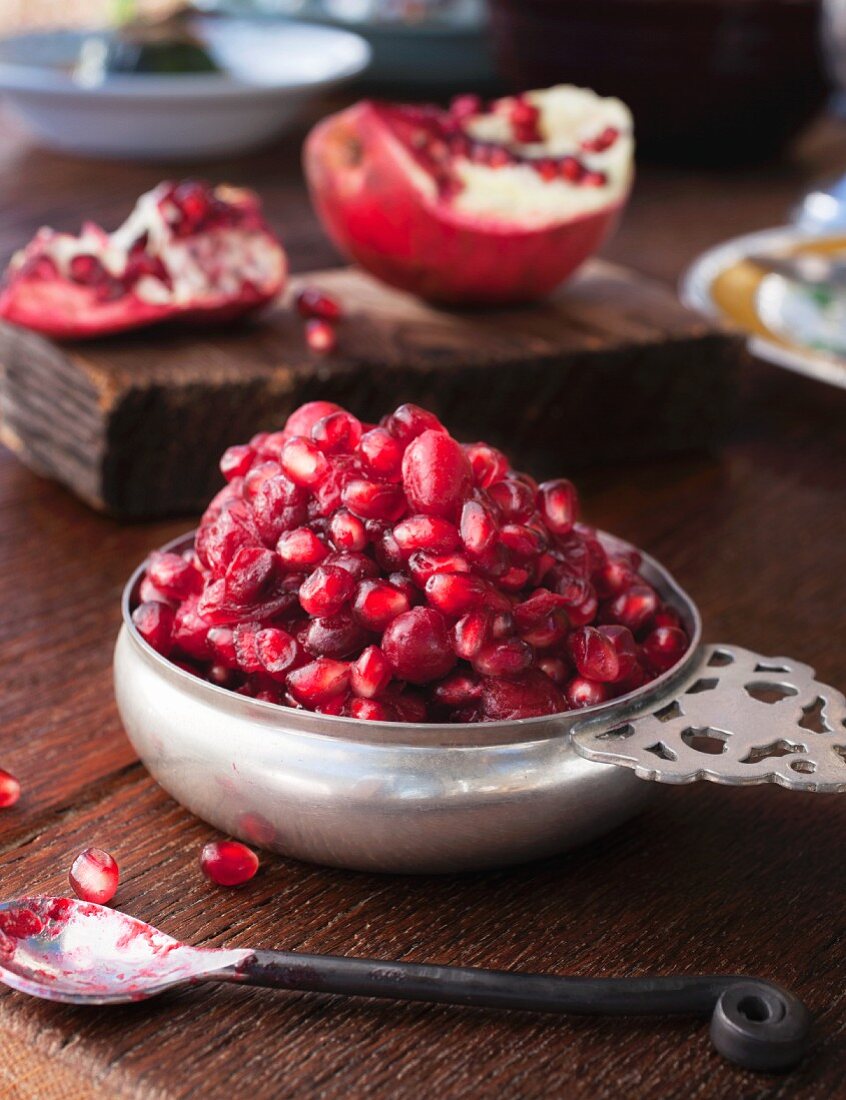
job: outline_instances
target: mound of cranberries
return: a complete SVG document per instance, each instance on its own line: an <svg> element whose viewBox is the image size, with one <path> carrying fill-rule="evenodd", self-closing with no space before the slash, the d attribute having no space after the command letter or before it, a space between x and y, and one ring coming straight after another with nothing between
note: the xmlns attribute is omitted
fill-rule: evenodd
<svg viewBox="0 0 846 1100"><path fill-rule="evenodd" d="M573 484L563 478L542 483L512 469L505 455L487 443L460 444L428 410L404 404L374 427L331 403L317 400L294 411L282 430L227 449L220 462L226 483L202 517L193 550L153 554L139 589L134 625L152 647L195 675L249 697L326 714L385 721L479 722L537 716L600 703L638 688L678 662L690 644L677 612L640 576L637 550L607 550L592 528L578 522L578 498Z"/></svg>

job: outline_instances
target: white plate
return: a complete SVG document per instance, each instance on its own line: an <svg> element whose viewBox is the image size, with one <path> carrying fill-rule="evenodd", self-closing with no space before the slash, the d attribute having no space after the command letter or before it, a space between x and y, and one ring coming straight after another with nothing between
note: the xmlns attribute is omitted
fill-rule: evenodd
<svg viewBox="0 0 846 1100"><path fill-rule="evenodd" d="M793 341L793 347L755 334L749 337L749 350L757 357L804 375L846 389L846 359L802 341L813 339L812 334L822 332L833 318L815 310L809 297L803 296L801 302L794 288L787 292L778 276L769 276L763 280L758 292L757 306L760 317L774 333ZM702 254L683 275L680 286L680 295L685 304L722 323L735 324L714 301L710 288L718 276L750 254L785 251L796 245L819 239L819 235L792 227L780 227L736 237ZM773 315L776 305L781 313L778 322Z"/></svg>
<svg viewBox="0 0 846 1100"><path fill-rule="evenodd" d="M95 86L82 85L72 73L84 32L62 31L23 35L0 40L0 92L5 92L10 108L35 135L49 146L86 155L141 159L161 157L187 159L244 151L261 144L283 130L308 96L359 74L368 65L371 50L361 36L345 31L294 22L269 23L211 18L197 20L195 29L224 71L210 74L160 75L144 74L111 75Z"/></svg>

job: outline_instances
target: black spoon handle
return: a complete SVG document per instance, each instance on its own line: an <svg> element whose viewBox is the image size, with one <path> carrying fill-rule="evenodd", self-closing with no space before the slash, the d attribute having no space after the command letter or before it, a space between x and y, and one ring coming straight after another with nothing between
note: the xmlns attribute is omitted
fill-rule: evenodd
<svg viewBox="0 0 846 1100"><path fill-rule="evenodd" d="M771 1072L789 1069L799 1061L805 1051L811 1018L802 1003L788 992L764 980L739 976L692 976L640 978L576 978L457 967L257 950L231 976L248 984L303 991L579 1015L647 1015L712 1014L711 1037L716 1048L729 1059L746 1068Z"/></svg>

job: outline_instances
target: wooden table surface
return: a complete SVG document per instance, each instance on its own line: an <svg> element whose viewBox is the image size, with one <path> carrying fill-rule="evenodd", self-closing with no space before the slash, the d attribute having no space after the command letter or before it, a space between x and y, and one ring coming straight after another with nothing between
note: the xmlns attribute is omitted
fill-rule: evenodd
<svg viewBox="0 0 846 1100"><path fill-rule="evenodd" d="M837 1094L846 1074L846 911L843 892L846 797L793 794L777 788L729 789L707 784L659 791L652 809L603 840L561 858L498 873L436 878L383 877L320 869L265 855L259 877L238 892L212 888L198 874L197 852L213 831L167 798L137 762L121 730L112 697L110 663L122 583L145 552L188 526L187 521L124 526L96 515L59 488L36 478L0 448L0 764L19 775L25 791L18 808L0 813L0 895L66 891L66 871L77 850L95 844L114 852L123 872L116 904L193 943L263 946L590 975L743 971L777 980L803 997L816 1015L815 1048L801 1068L785 1078L755 1076L730 1067L711 1050L704 1021L575 1021L225 988L189 991L149 1005L97 1010L63 1007L0 993L0 1095L7 1097L300 1097L817 1097ZM640 544L666 563L700 602L709 637L807 661L830 683L846 685L846 394L763 365L744 369L742 410L733 442L718 456L615 468L580 479L588 518ZM624 226L605 253L671 283L698 250L729 235L778 223L807 180L846 165L846 135L825 124L785 163L730 174L644 167ZM84 216L115 224L138 193L174 168L83 162L38 151L6 123L0 133L0 258L4 259L43 222L74 229ZM311 214L298 169L297 138L249 160L202 165L204 175L257 186L284 236L296 271L338 262Z"/></svg>

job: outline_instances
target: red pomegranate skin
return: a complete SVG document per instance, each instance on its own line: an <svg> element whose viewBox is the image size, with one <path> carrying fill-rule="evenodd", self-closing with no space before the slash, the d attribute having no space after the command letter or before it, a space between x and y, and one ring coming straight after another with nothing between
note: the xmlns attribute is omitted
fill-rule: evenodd
<svg viewBox="0 0 846 1100"><path fill-rule="evenodd" d="M371 101L363 101L322 121L311 131L304 148L304 163L313 203L331 239L343 253L384 282L436 303L506 305L543 298L569 277L601 244L613 227L624 203L624 199L587 214L533 229L507 224L493 228L469 220L452 218L436 199L427 199L412 182L405 153L384 122L381 105Z"/></svg>

